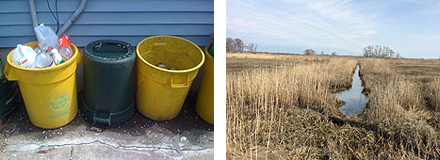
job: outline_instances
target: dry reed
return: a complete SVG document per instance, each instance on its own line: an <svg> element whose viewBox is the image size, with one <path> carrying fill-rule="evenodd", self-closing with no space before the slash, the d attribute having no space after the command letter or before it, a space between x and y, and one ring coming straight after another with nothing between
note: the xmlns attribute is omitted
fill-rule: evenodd
<svg viewBox="0 0 440 160"><path fill-rule="evenodd" d="M320 64L322 63L307 65L285 66L270 68L253 68L227 74L227 135L228 153L234 155L239 153L249 158L258 157L259 147L266 148L265 156L269 156L269 150L282 151L289 151L286 155L297 156L303 156L307 153L316 152L319 147L325 147L326 135L331 132L330 129L334 127L332 123L328 123L328 116L322 115L335 114L343 116L334 106L334 102L329 86L336 85L346 85L351 82L350 78L357 61L337 59L328 63ZM316 157L317 155L311 154L307 156ZM312 147L305 150L305 146Z"/></svg>
<svg viewBox="0 0 440 160"><path fill-rule="evenodd" d="M256 54L228 54L227 57L238 63L243 59L247 59L246 63L255 59L263 59L270 62L291 61L296 63L285 65L274 65L270 67L244 67L239 70L227 70L227 158L232 159L398 159L403 158L410 159L439 157L440 142L439 131L440 115L438 110L440 85L439 80L433 81L422 91L422 85L399 73L392 69L391 65L403 64L407 61L392 61L388 59L317 56ZM331 93L340 89L350 86L352 77L356 64L360 64L361 79L369 95L369 103L362 113L348 119L336 109L336 103ZM426 106L428 101L431 107ZM231 64L236 66L240 64Z"/></svg>

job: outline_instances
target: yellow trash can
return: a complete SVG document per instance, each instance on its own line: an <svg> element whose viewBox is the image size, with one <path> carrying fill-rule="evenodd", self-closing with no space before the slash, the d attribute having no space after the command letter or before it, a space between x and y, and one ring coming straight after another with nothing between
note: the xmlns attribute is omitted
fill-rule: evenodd
<svg viewBox="0 0 440 160"><path fill-rule="evenodd" d="M15 49L9 52L7 59L7 63L4 70L5 75L9 81L18 81L19 87L23 97L27 112L32 123L38 127L48 129L57 128L67 124L73 120L77 113L77 102L76 81L75 70L76 72L77 63L81 62L81 57L76 46L72 44L72 48L74 53L71 59L57 66L49 68L37 69L23 68L12 63L11 56ZM29 46L33 46L39 43L37 42L31 42L24 45Z"/></svg>
<svg viewBox="0 0 440 160"><path fill-rule="evenodd" d="M138 70L137 95L136 93L137 108L141 114L151 119L159 121L172 119L178 115L184 102L193 80L197 75L199 69L203 64L205 60L205 57L202 50L197 45L192 42L182 38L171 36L155 36L144 39L140 42L136 49L138 58L137 63ZM161 63L166 66L163 68L157 66ZM174 68L173 70L169 68Z"/></svg>
<svg viewBox="0 0 440 160"><path fill-rule="evenodd" d="M209 54L209 51L212 45L213 44L211 44L204 48L206 60L202 78L201 86L199 90L197 99L196 104L196 110L199 116L206 121L211 124L214 125L214 61L213 57Z"/></svg>

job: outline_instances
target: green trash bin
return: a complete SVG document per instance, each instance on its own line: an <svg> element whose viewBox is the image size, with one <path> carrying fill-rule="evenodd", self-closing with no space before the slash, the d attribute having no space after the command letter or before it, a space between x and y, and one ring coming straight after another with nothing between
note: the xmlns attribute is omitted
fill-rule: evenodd
<svg viewBox="0 0 440 160"><path fill-rule="evenodd" d="M135 62L136 56L134 47L126 42L115 40L98 40L88 44L85 49L84 63L83 92L80 104L80 111L85 120L95 126L107 128L110 127L116 127L128 120L132 116L135 106L135 95L136 77Z"/></svg>
<svg viewBox="0 0 440 160"><path fill-rule="evenodd" d="M0 119L2 119L13 111L16 107L16 101L17 103L16 97L14 94L18 87L16 82L12 82L8 81L7 80L3 73L4 67L5 64L1 58L0 59L0 70L1 68L0 77Z"/></svg>

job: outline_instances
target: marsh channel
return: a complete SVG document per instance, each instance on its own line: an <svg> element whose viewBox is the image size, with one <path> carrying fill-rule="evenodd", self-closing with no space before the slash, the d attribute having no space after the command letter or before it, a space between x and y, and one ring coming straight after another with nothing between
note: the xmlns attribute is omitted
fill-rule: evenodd
<svg viewBox="0 0 440 160"><path fill-rule="evenodd" d="M359 65L357 65L353 78L352 85L350 89L341 92L335 93L336 97L346 102L345 103L344 105L338 108L339 112L340 111L348 117L350 117L354 115L355 114L361 113L365 107L368 101L368 97L365 96L362 92L363 88L362 86L362 82L359 75Z"/></svg>

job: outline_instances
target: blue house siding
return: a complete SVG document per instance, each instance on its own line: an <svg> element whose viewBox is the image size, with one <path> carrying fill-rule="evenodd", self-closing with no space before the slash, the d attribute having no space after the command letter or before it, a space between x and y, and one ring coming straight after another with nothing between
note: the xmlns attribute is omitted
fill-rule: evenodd
<svg viewBox="0 0 440 160"><path fill-rule="evenodd" d="M182 37L190 40L201 46L205 46L211 42L209 36L214 30L214 4L213 0L114 0L88 0L86 7L83 12L69 29L67 32L72 38L73 43L79 46L84 46L94 40L109 38L123 40L135 45L144 38L155 35L173 35ZM0 47L15 47L17 43L22 43L36 40L33 30L29 8L28 0L0 0ZM60 21L60 28L74 12L80 3L80 0L58 0L58 6ZM45 0L36 0L36 6L38 19L39 23L44 23L56 30L56 23L48 9ZM48 0L53 5L54 0Z"/></svg>

